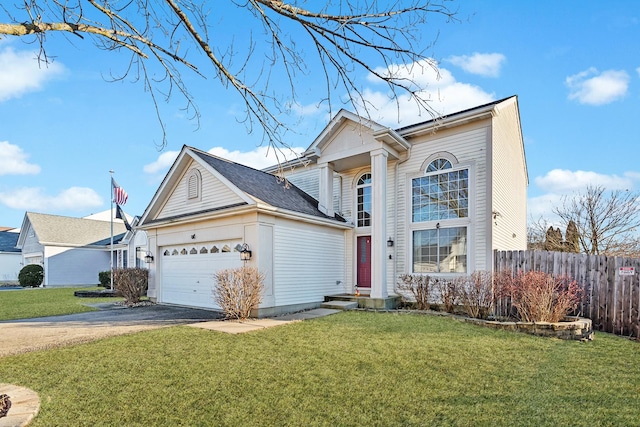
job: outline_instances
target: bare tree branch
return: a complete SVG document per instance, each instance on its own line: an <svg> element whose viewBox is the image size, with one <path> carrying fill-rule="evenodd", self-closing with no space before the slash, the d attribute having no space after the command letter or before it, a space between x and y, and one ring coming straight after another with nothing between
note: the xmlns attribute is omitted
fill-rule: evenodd
<svg viewBox="0 0 640 427"><path fill-rule="evenodd" d="M572 220L577 230L581 250L586 254L603 255L637 255L640 247L637 232L640 225L640 194L618 190L607 192L603 186L589 186L584 193L577 193L572 196L563 198L563 205L554 208L553 212L560 217L566 226Z"/></svg>
<svg viewBox="0 0 640 427"><path fill-rule="evenodd" d="M387 85L392 96L407 94L423 112L436 116L420 86L410 76L410 67L430 67L437 71L436 64L423 53L428 47L421 38L429 28L426 19L435 16L450 21L457 15L443 4L426 0L398 0L391 2L372 0L337 0L321 2L319 9L314 10L304 2L271 0L226 0L239 12L247 12L264 31L257 37L252 32L248 46L241 47L243 57L237 62L238 53L233 42L221 41L216 14L222 1L164 0L153 2L146 0L24 0L22 4L0 5L0 36L34 37L40 45L39 59L45 63L50 60L46 48L46 34L66 33L80 37L89 36L99 48L112 51L129 51L132 56L129 66L113 79L118 80L128 77L142 81L154 104L163 132L163 147L167 142L158 102L161 93L168 102L175 89L197 122L200 115L193 96L181 74L186 70L204 78L212 76L225 87L232 88L244 103L245 121L250 131L257 125L263 132L264 140L274 147L282 147L284 134L291 129L282 116L299 103L298 93L299 79L315 68L324 71L325 93L318 95L317 104L324 103L331 110L340 97L360 114L370 119L370 105L358 83L358 73L370 74ZM283 76L289 83L288 93L271 87L274 76ZM306 50L310 42L315 52L310 56Z"/></svg>

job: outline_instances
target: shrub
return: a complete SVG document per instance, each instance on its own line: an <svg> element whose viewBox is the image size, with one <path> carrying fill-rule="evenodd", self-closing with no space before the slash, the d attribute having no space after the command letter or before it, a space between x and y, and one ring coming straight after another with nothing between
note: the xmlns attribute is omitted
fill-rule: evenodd
<svg viewBox="0 0 640 427"><path fill-rule="evenodd" d="M459 304L460 294L458 287L458 280L451 280L439 279L437 282L437 287L439 291L440 297L445 311L449 313L454 313L456 306Z"/></svg>
<svg viewBox="0 0 640 427"><path fill-rule="evenodd" d="M40 286L43 282L44 276L44 270L42 266L38 264L30 264L23 267L20 271L18 277L19 282L21 286L26 287L36 287Z"/></svg>
<svg viewBox="0 0 640 427"><path fill-rule="evenodd" d="M461 301L468 316L481 319L486 319L490 311L493 301L493 277L491 272L482 271L478 271L469 276L459 277L457 286Z"/></svg>
<svg viewBox="0 0 640 427"><path fill-rule="evenodd" d="M132 305L140 302L140 297L146 294L148 283L148 270L141 268L118 268L113 270L113 276L114 288L118 294L122 295L126 305Z"/></svg>
<svg viewBox="0 0 640 427"><path fill-rule="evenodd" d="M417 309L422 310L426 310L430 308L430 294L437 280L433 280L430 276L426 275L403 274L398 277L397 286L397 290L411 294L416 303ZM406 294L402 296L406 298Z"/></svg>
<svg viewBox="0 0 640 427"><path fill-rule="evenodd" d="M111 284L111 272L109 271L102 271L98 273L98 277L100 285L106 288L110 288Z"/></svg>
<svg viewBox="0 0 640 427"><path fill-rule="evenodd" d="M262 300L262 294L264 286L264 275L260 273L258 268L244 266L239 268L219 270L214 276L215 283L213 289L213 294L214 300L221 308L227 318L243 320L249 318L253 310L257 310L259 305Z"/></svg>
<svg viewBox="0 0 640 427"><path fill-rule="evenodd" d="M503 293L509 297L521 320L529 322L557 322L561 320L572 311L576 309L582 298L584 292L577 282L565 276L556 277L543 272L530 271L526 273L520 272L514 277L508 276L512 280L504 279Z"/></svg>

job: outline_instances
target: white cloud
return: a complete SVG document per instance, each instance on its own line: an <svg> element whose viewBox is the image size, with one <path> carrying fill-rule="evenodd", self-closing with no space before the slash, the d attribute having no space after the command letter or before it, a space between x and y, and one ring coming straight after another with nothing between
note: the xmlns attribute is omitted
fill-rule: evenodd
<svg viewBox="0 0 640 427"><path fill-rule="evenodd" d="M25 93L35 91L41 89L44 83L49 80L60 74L64 71L64 66L56 61L49 64L41 64L37 61L35 53L30 51L17 51L10 47L6 47L0 51L0 102L19 97Z"/></svg>
<svg viewBox="0 0 640 427"><path fill-rule="evenodd" d="M636 68L636 71L639 76L640 76L640 67Z"/></svg>
<svg viewBox="0 0 640 427"><path fill-rule="evenodd" d="M422 90L417 93L424 99L429 100L429 105L437 115L446 115L490 102L495 100L495 95L486 92L480 87L465 83L458 82L450 71L439 66L436 70L430 63L424 62L419 64L401 65L392 65L388 69L380 68L375 72L393 75L396 79L413 80ZM368 108L373 120L390 126L411 124L432 118L423 110L418 108L415 102L406 94L399 93L397 97L390 96L388 92L377 91L371 88L363 90L363 95L369 106ZM369 76L369 82L376 82L375 76Z"/></svg>
<svg viewBox="0 0 640 427"><path fill-rule="evenodd" d="M143 167L144 172L150 174L155 174L162 171L166 171L173 163L177 157L180 151L166 151L159 156L157 160Z"/></svg>
<svg viewBox="0 0 640 427"><path fill-rule="evenodd" d="M625 96L628 89L630 77L626 71L620 70L609 70L599 73L596 68L592 67L586 70L566 78L566 83L570 90L568 98L571 100L576 100L582 104L593 105L601 105L610 103L619 99Z"/></svg>
<svg viewBox="0 0 640 427"><path fill-rule="evenodd" d="M528 215L535 220L540 217L557 224L559 220L553 213L553 209L562 205L564 197L577 193L584 193L588 186L601 186L608 190L633 190L640 181L640 172L626 172L622 175L608 175L590 171L558 169L553 169L543 176L536 177L533 181L538 188L543 190L544 195L528 198Z"/></svg>
<svg viewBox="0 0 640 427"><path fill-rule="evenodd" d="M258 170L297 158L306 149L300 147L284 148L276 150L272 147L264 146L260 146L249 152L242 152L238 150L230 151L223 147L214 147L208 151L209 153L222 158L251 167Z"/></svg>
<svg viewBox="0 0 640 427"><path fill-rule="evenodd" d="M445 59L445 61L461 68L468 73L480 75L486 77L499 77L502 65L506 62L506 58L503 54L497 53L477 53L477 52L471 55L452 56Z"/></svg>
<svg viewBox="0 0 640 427"><path fill-rule="evenodd" d="M10 208L22 210L51 212L67 210L83 210L89 208L98 207L103 204L102 198L92 189L84 187L72 187L62 191L57 196L50 196L45 194L43 188L27 188L17 189L10 192L4 192L0 193L0 202Z"/></svg>
<svg viewBox="0 0 640 427"><path fill-rule="evenodd" d="M40 166L34 164L28 163L28 155L18 145L11 144L7 141L0 141L0 175L15 175L38 174L40 171Z"/></svg>
<svg viewBox="0 0 640 427"><path fill-rule="evenodd" d="M589 171L581 171L583 170L572 171L564 169L555 169L550 171L544 176L535 178L535 185L550 193L563 194L584 190L590 185L601 186L609 190L622 190L632 188L634 184L633 174L629 174L623 177L615 175L607 175Z"/></svg>
<svg viewBox="0 0 640 427"><path fill-rule="evenodd" d="M287 148L282 148L278 150L264 146L258 147L252 151L244 152L237 150L232 151L220 146L209 149L209 153L222 158L257 169L262 169L276 164L297 158L306 148L297 147ZM180 152L177 151L169 151L160 155L157 160L143 167L144 172L151 174L166 173Z"/></svg>

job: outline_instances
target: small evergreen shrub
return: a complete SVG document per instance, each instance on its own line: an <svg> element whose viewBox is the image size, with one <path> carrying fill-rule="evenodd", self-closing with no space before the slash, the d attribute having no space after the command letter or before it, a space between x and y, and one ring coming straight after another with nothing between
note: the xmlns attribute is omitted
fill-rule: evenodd
<svg viewBox="0 0 640 427"><path fill-rule="evenodd" d="M262 300L262 296L264 285L264 276L256 267L250 267L244 266L239 268L219 270L214 276L215 283L213 289L213 296L214 300L221 308L227 318L241 320L249 318L253 310L257 310Z"/></svg>
<svg viewBox="0 0 640 427"><path fill-rule="evenodd" d="M146 294L148 286L148 270L141 268L119 268L113 270L113 276L114 288L119 295L122 295L125 304L130 306L140 302L140 297Z"/></svg>
<svg viewBox="0 0 640 427"><path fill-rule="evenodd" d="M98 273L99 282L101 287L109 288L111 285L111 272L109 271L102 271Z"/></svg>
<svg viewBox="0 0 640 427"><path fill-rule="evenodd" d="M20 271L18 277L19 282L21 286L26 287L36 287L40 286L43 282L44 276L44 270L42 266L38 264L30 264L23 267Z"/></svg>

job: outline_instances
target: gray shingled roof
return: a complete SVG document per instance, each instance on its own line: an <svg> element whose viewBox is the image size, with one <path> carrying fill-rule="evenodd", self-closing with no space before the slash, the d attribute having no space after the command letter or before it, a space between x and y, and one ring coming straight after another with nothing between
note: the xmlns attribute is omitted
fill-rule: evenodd
<svg viewBox="0 0 640 427"><path fill-rule="evenodd" d="M16 247L17 242L19 235L19 233L3 231L4 232L0 232L0 252L21 252L21 250Z"/></svg>
<svg viewBox="0 0 640 427"><path fill-rule="evenodd" d="M110 244L111 229L110 231L111 223L107 221L94 220L53 215L27 212L27 217L33 228L40 243L56 244L76 246L104 246ZM124 235L126 229L123 223L119 222L113 222L114 238L114 243L117 243Z"/></svg>
<svg viewBox="0 0 640 427"><path fill-rule="evenodd" d="M343 218L337 215L332 218L321 212L318 208L318 201L291 183L284 182L274 175L217 157L189 146L192 151L242 191L272 206L308 215L345 222Z"/></svg>

